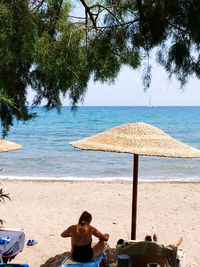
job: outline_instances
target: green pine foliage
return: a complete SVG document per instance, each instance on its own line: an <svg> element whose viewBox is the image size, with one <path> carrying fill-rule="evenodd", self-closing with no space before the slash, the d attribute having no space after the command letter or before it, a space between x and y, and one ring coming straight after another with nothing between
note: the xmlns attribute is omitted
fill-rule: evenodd
<svg viewBox="0 0 200 267"><path fill-rule="evenodd" d="M4 203L4 202L6 198L10 200L9 194L5 193L1 187L0 190L0 204ZM4 222L1 218L0 220L0 225L3 225L3 221Z"/></svg>

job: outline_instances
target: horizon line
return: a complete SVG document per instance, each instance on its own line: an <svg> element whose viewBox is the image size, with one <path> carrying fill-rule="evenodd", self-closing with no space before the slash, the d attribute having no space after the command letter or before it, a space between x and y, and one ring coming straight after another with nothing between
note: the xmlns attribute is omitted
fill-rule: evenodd
<svg viewBox="0 0 200 267"><path fill-rule="evenodd" d="M154 105L150 107L151 106L145 105L76 105L75 107L79 108L82 107L145 107L151 109L162 107L200 107L200 105ZM74 107L71 105L62 105L61 108L64 107ZM35 107L32 108L42 107L45 107L45 105L39 105ZM33 107L30 105L28 105L28 107ZM54 109L53 107L52 109Z"/></svg>

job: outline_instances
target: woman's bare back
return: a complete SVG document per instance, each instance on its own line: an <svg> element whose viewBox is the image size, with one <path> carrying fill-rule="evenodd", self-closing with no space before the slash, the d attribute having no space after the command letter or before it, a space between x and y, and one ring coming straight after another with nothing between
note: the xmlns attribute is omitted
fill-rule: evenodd
<svg viewBox="0 0 200 267"><path fill-rule="evenodd" d="M89 225L86 225L82 226L78 224L76 225L74 225L72 229L72 234L71 236L72 240L72 244L77 245L86 245L90 243L92 238L92 233L93 227Z"/></svg>
<svg viewBox="0 0 200 267"><path fill-rule="evenodd" d="M71 237L72 244L80 246L89 244L90 243L92 239L92 235L93 235L103 241L107 241L109 237L109 235L107 234L103 234L94 227L89 224L82 225L78 224L74 225L72 225L64 231L61 235L63 237Z"/></svg>

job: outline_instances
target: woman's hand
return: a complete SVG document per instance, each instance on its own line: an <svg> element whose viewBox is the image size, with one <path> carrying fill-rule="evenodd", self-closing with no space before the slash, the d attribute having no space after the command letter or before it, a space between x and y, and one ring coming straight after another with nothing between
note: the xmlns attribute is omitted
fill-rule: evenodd
<svg viewBox="0 0 200 267"><path fill-rule="evenodd" d="M107 234L104 234L104 236L106 240L104 241L108 241L109 237L109 234L105 233Z"/></svg>

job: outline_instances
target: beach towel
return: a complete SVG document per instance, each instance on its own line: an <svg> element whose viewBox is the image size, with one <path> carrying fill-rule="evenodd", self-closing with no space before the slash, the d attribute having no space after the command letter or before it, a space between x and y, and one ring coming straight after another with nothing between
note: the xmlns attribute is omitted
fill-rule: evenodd
<svg viewBox="0 0 200 267"><path fill-rule="evenodd" d="M61 263L62 264L56 267L99 267L100 264L103 259L105 258L106 254L107 253L101 253L101 255L93 259L89 262L85 263L82 263L74 261L68 257L64 259L65 260Z"/></svg>
<svg viewBox="0 0 200 267"><path fill-rule="evenodd" d="M25 264L21 264L11 263L0 263L0 267L29 267L29 265Z"/></svg>

